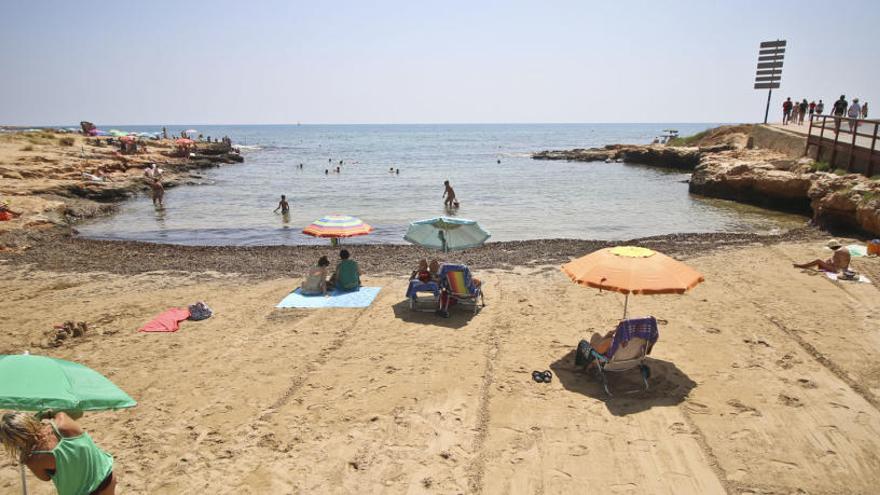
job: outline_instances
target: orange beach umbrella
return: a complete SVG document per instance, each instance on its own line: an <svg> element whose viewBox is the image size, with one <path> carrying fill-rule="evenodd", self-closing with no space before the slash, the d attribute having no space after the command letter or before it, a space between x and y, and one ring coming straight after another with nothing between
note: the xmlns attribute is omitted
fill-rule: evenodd
<svg viewBox="0 0 880 495"><path fill-rule="evenodd" d="M694 269L666 255L646 248L630 246L619 246L599 250L565 264L560 269L578 284L599 289L619 292L626 295L624 313L625 319L629 294L656 294L683 293L704 281L704 277Z"/></svg>

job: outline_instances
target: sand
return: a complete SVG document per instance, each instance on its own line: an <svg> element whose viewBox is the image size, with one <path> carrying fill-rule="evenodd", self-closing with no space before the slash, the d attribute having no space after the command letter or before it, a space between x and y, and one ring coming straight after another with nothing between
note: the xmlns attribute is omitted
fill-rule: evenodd
<svg viewBox="0 0 880 495"><path fill-rule="evenodd" d="M571 353L578 340L611 328L622 312L623 296L575 286L552 264L486 268L476 274L485 280L487 306L476 315L459 309L448 319L408 310L404 276L366 275L365 283L384 287L372 305L366 309L277 310L274 305L299 282L283 274L238 274L230 266L220 270L107 271L68 269L49 263L0 262L0 352L34 352L81 362L105 374L140 402L133 410L87 414L80 423L115 457L120 493L678 493L875 493L880 474L880 303L877 285L833 282L821 275L792 268L790 263L823 255L821 239L742 246L718 250L696 250L678 256L705 274L707 281L685 296L636 296L629 301L632 315L652 314L661 319L661 337L652 354L652 389L640 393L638 373L611 377L613 398L607 398L594 376L575 369ZM157 312L199 300L207 301L217 314L204 322L186 322L176 334L139 334L135 330ZM86 337L43 348L44 331L65 320L85 320L92 325ZM14 463L5 456L0 463L0 493L16 493L19 477ZM856 258L855 268L880 282L880 259ZM533 383L530 371L547 369L556 375L550 384ZM52 486L30 477L32 494L52 493Z"/></svg>

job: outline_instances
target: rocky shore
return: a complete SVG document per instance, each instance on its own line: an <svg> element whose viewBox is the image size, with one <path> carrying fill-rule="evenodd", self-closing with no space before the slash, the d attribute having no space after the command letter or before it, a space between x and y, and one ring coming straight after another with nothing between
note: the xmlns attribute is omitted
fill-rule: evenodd
<svg viewBox="0 0 880 495"><path fill-rule="evenodd" d="M785 147L778 147L771 137L767 138L767 130L759 126L738 125L715 128L682 146L650 145L611 145L600 148L544 151L533 154L534 159L549 160L625 162L693 171L688 190L694 194L743 202L773 209L809 215L815 224L827 229L852 231L870 236L880 235L880 180L856 174L847 174L840 170L827 170L827 165L799 155L797 151L804 148L787 143Z"/></svg>
<svg viewBox="0 0 880 495"><path fill-rule="evenodd" d="M0 233L22 230L65 228L83 219L113 212L118 202L150 190L143 170L153 162L164 170L163 183L166 188L175 187L182 184L197 184L205 181L198 170L243 162L243 157L229 144L197 142L189 155L179 157L172 140L151 140L146 142L146 150L135 154L120 154L115 146L107 145L106 138L93 138L71 133L61 133L50 130L26 132L21 131L0 133L0 200L9 204L9 209L18 214L13 220L0 222Z"/></svg>

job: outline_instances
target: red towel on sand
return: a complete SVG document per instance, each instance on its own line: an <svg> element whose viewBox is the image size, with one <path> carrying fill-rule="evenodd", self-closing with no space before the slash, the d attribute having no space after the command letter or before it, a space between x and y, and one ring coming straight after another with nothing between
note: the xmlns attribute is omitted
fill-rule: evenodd
<svg viewBox="0 0 880 495"><path fill-rule="evenodd" d="M137 331L142 332L176 332L179 328L179 322L185 320L190 316L190 312L188 308L172 308L161 313L154 318Z"/></svg>

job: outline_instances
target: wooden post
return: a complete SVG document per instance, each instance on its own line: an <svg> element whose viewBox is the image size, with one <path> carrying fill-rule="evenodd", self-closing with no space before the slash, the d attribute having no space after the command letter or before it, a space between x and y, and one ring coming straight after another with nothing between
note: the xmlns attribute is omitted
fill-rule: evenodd
<svg viewBox="0 0 880 495"><path fill-rule="evenodd" d="M821 154L824 138L824 131L827 124L827 115L823 115L822 118L822 128L821 126L817 154L817 161L821 161L821 157L822 153Z"/></svg>
<svg viewBox="0 0 880 495"><path fill-rule="evenodd" d="M880 127L880 122L875 122L875 129L873 134L871 148L869 154L867 173L867 177L873 177L874 161L876 151L875 150L878 134L878 127Z"/></svg>
<svg viewBox="0 0 880 495"><path fill-rule="evenodd" d="M835 134L830 162L830 167L832 171L835 167L836 169L835 162L836 156L839 136L840 126L840 121L841 117L834 116L835 126Z"/></svg>
<svg viewBox="0 0 880 495"><path fill-rule="evenodd" d="M848 161L846 171L851 173L852 166L854 159L855 150L856 144L858 123L858 119L849 119L850 129L851 134L852 132L852 137Z"/></svg>
<svg viewBox="0 0 880 495"><path fill-rule="evenodd" d="M808 133L806 141L805 151L804 152L804 156L808 156L809 147L810 145L810 141L813 125L814 115L810 115L810 120L808 129Z"/></svg>

